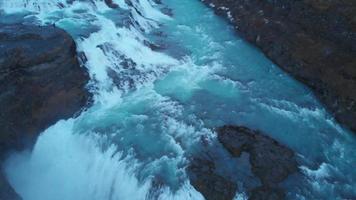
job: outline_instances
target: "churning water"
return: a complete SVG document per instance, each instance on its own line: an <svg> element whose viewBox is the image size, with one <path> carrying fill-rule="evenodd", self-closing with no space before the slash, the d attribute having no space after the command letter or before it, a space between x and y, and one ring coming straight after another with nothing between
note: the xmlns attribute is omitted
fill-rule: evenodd
<svg viewBox="0 0 356 200"><path fill-rule="evenodd" d="M31 152L20 152L11 156L4 165L5 172L11 184L24 200L82 200L203 199L202 195L191 186L185 170L190 158L201 151L201 136L212 142L216 139L213 128L225 124L245 125L253 129L259 129L296 151L304 178L292 178L285 183L289 199L333 199L354 198L356 185L356 140L353 134L337 124L318 102L309 90L291 78L275 66L260 52L246 43L234 33L233 29L197 0L163 0L161 5L152 0L112 0L120 7L111 9L101 0L0 0L1 23L19 22L41 24L55 24L70 33L76 41L78 52L83 52L86 58L83 63L92 78L87 88L94 94L94 104L76 118L60 121L43 132ZM220 154L226 157L224 165L231 165L227 154ZM242 198L238 191L236 198Z"/></svg>

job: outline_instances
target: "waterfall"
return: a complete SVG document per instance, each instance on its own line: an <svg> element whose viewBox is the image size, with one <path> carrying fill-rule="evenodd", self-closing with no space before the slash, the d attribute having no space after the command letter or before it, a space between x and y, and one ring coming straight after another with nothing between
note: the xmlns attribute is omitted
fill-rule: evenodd
<svg viewBox="0 0 356 200"><path fill-rule="evenodd" d="M283 186L288 189L289 198L324 199L354 195L356 173L352 168L355 163L355 138L335 121L308 89L288 76L257 50L249 45L233 32L232 28L206 8L197 0L162 0L162 4L152 0L112 0L119 8L111 8L102 0L0 0L0 8L7 16L21 13L24 17L21 22L39 24L54 24L70 33L77 43L77 51L86 55L82 65L88 70L91 79L86 88L95 96L93 105L77 117L60 121L41 133L32 151L18 152L11 155L4 165L5 172L11 184L24 200L57 200L178 199L205 199L191 184L186 171L191 158L205 150L203 145L210 145L216 142L215 127L227 124L243 125L264 131L272 137L296 151L304 176L303 180L290 180ZM219 163L227 169L224 173L239 183L240 178L234 170L235 159L222 151ZM245 199L244 186L240 186L241 192L237 192L236 199ZM170 8L174 16L167 14Z"/></svg>

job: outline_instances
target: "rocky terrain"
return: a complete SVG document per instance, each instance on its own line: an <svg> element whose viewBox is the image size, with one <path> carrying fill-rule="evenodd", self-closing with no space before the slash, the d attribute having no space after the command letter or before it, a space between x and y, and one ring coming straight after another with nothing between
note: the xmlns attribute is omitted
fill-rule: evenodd
<svg viewBox="0 0 356 200"><path fill-rule="evenodd" d="M254 131L244 127L234 126L224 126L217 129L218 137L219 141L232 157L241 157L243 153L247 153L249 157L248 161L253 175L259 180L259 183L250 188L246 188L248 193L249 199L255 200L266 199L276 200L285 198L284 190L278 185L288 178L288 176L298 171L298 164L295 159L295 156L293 151L274 140L257 131ZM207 200L229 200L233 199L237 188L237 184L217 172L222 170L215 164L213 159L209 159L215 156L211 155L195 158L188 169L193 186L204 195ZM242 168L244 165L240 163L235 168ZM249 183L242 183L247 185Z"/></svg>
<svg viewBox="0 0 356 200"><path fill-rule="evenodd" d="M319 99L334 113L336 119L356 132L356 20L356 1L352 0L272 0L201 0L214 9L217 14L226 16L241 36L258 47L272 60L284 70L311 88Z"/></svg>
<svg viewBox="0 0 356 200"><path fill-rule="evenodd" d="M31 146L40 132L60 119L71 117L82 109L88 102L90 96L85 87L89 79L88 75L85 69L81 67L76 56L76 47L74 42L66 32L58 28L50 26L42 27L16 24L14 25L0 25L0 111L0 151L1 159L4 159L6 153L11 149L21 149ZM6 200L19 199L15 193L7 183L3 176L4 175L0 175L0 200Z"/></svg>

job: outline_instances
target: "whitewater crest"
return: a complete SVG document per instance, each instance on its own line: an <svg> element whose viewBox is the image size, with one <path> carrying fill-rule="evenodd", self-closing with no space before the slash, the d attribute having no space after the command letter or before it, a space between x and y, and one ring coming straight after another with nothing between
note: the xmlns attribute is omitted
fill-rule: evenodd
<svg viewBox="0 0 356 200"><path fill-rule="evenodd" d="M7 1L0 1L1 8L6 14L26 13L26 19L39 24L54 24L68 31L75 38L79 52L83 52L82 60L90 75L91 81L87 88L94 94L94 105L77 118L59 122L42 133L31 153L20 153L8 159L5 169L11 183L22 197L29 200L50 199L84 200L97 199L204 199L190 184L185 173L187 158L191 148L202 134L211 134L208 129L186 124L182 121L182 108L177 102L159 94L154 90L153 82L164 73L174 69L183 70L193 64L187 59L179 60L151 49L146 43L150 40L146 37L151 31L159 27L162 20L172 20L160 11L157 4L150 0L138 0L132 1L116 0L112 2L118 5L118 9L111 9L104 1L96 0L86 1L48 0L23 0ZM125 19L125 24L108 18L111 14Z"/></svg>

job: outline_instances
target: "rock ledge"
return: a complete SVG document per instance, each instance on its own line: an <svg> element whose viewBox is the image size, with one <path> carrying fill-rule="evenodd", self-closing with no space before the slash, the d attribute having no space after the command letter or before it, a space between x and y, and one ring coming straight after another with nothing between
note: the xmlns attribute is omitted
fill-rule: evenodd
<svg viewBox="0 0 356 200"><path fill-rule="evenodd" d="M89 79L89 77L85 69L81 67L76 56L76 47L75 43L69 35L61 29L50 26L43 27L19 24L5 25L0 25L0 112L0 155L2 161L7 152L12 149L22 150L23 148L30 147L35 141L39 133L60 119L72 117L76 113L80 111L89 101L90 95L85 87ZM0 179L0 199L10 200L19 198L13 191L1 174Z"/></svg>
<svg viewBox="0 0 356 200"><path fill-rule="evenodd" d="M248 190L249 199L255 200L266 199L276 200L285 198L284 190L280 187L280 183L287 179L289 175L296 173L298 170L298 164L295 158L294 152L271 138L260 133L260 132L251 130L245 127L233 126L224 126L217 129L218 139L225 149L234 157L240 157L242 153L249 153L249 161L253 175L260 180L260 184ZM217 171L222 171L214 164L214 160L205 159L211 157L216 157L211 155L204 158L194 158L188 170L188 174L190 174L192 185L199 191L200 191L207 200L233 200L237 188L237 184L227 178L218 174ZM241 167L239 164L236 169Z"/></svg>

